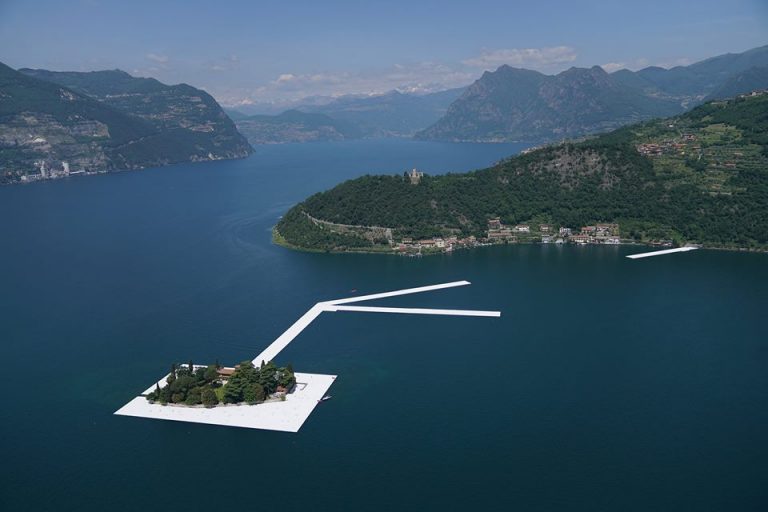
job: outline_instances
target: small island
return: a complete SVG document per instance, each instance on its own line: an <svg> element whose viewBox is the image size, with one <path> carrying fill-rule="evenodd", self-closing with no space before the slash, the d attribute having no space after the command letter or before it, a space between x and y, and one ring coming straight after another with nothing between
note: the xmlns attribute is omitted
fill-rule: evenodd
<svg viewBox="0 0 768 512"><path fill-rule="evenodd" d="M191 362L181 365L173 364L164 386L157 382L155 390L144 395L149 402L164 405L213 408L221 404L244 404L253 405L269 401L281 401L296 387L296 379L292 366L278 367L272 362L263 362L257 369L251 361L244 361L234 367L223 367L217 363L209 366L195 365Z"/></svg>

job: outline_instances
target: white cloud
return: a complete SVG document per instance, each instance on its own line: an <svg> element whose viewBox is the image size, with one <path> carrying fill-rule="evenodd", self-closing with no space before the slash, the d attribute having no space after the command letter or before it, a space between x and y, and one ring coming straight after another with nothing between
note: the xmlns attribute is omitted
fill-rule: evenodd
<svg viewBox="0 0 768 512"><path fill-rule="evenodd" d="M611 73L618 70L623 69L627 67L625 63L623 62L608 62L610 63L602 64L601 66L607 73Z"/></svg>
<svg viewBox="0 0 768 512"><path fill-rule="evenodd" d="M276 84L287 83L293 81L297 79L297 76L290 73L285 73L287 74L281 74L277 79L275 82Z"/></svg>
<svg viewBox="0 0 768 512"><path fill-rule="evenodd" d="M692 63L691 59L683 57L667 61L652 63L649 59L642 57L631 61L625 62L611 62L601 65L604 70L609 73L622 69L626 69L636 71L648 67L652 65L668 69L677 66L686 66Z"/></svg>
<svg viewBox="0 0 768 512"><path fill-rule="evenodd" d="M165 55L162 55L154 53L149 53L145 55L146 59L161 65L166 65L169 61L169 57Z"/></svg>
<svg viewBox="0 0 768 512"><path fill-rule="evenodd" d="M692 60L686 57L682 57L668 61L655 64L661 67L669 69L678 66L686 66L692 63Z"/></svg>
<svg viewBox="0 0 768 512"><path fill-rule="evenodd" d="M483 51L479 56L462 61L464 65L485 70L494 70L504 64L515 66L541 69L572 62L576 60L577 54L574 48L567 46L559 46L555 47L531 48L518 49L520 48L489 50Z"/></svg>
<svg viewBox="0 0 768 512"><path fill-rule="evenodd" d="M395 90L412 93L426 93L468 85L477 78L477 71L433 62L424 62L413 64L396 64L387 68L357 72L342 71L338 72L303 73L285 72L278 75L273 79L257 87L248 89L217 89L214 95L224 104L230 106L264 102L290 102L312 96L322 96L333 97L350 94L375 95Z"/></svg>
<svg viewBox="0 0 768 512"><path fill-rule="evenodd" d="M387 67L362 71L334 71L302 72L291 69L285 69L270 79L250 87L212 87L211 91L221 103L228 106L258 104L289 104L301 100L311 101L315 98L328 98L351 94L360 95L372 95L381 94L394 90L411 93L427 93L469 85L480 76L479 68L494 69L503 64L508 64L551 72L557 72L574 62L578 56L576 50L568 46L490 50L484 51L479 56L459 62L447 63L428 61L423 62L399 63Z"/></svg>

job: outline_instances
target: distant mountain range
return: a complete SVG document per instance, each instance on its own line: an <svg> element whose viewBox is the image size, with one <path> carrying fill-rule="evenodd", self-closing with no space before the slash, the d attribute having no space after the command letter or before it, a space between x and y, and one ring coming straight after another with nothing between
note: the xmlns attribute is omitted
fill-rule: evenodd
<svg viewBox="0 0 768 512"><path fill-rule="evenodd" d="M744 93L761 89L768 87L768 66L762 66L760 67L753 67L732 76L707 96L706 100L717 99L727 99Z"/></svg>
<svg viewBox="0 0 768 512"><path fill-rule="evenodd" d="M599 67L569 69L553 76L503 65L494 72L486 72L451 104L446 114L434 124L416 135L418 139L462 141L527 141L536 142L578 137L611 129L641 120L679 113L708 99L729 97L757 89L768 88L768 45L738 54L725 54L690 65L671 68L649 67L635 72L625 69L609 74Z"/></svg>
<svg viewBox="0 0 768 512"><path fill-rule="evenodd" d="M460 88L425 94L412 94L395 91L379 95L347 95L332 99L325 99L294 105L290 110L278 115L264 115L250 116L238 111L227 110L230 116L252 144L283 142L298 142L314 140L337 140L366 137L410 137L434 123L446 113L449 105L461 95L464 89Z"/></svg>
<svg viewBox="0 0 768 512"><path fill-rule="evenodd" d="M251 144L266 144L296 142L340 140L358 138L363 134L353 125L341 120L334 119L324 114L316 113L307 113L296 110L290 110L278 115L247 115L236 113L232 116L239 131L248 139Z"/></svg>
<svg viewBox="0 0 768 512"><path fill-rule="evenodd" d="M59 72L31 69L14 70L0 63L0 183L54 176L39 173L41 168L75 172L97 172L148 167L180 162L245 157L253 150L243 134L254 144L352 139L366 137L414 137L425 140L545 142L594 134L646 119L678 114L707 100L726 98L754 90L768 88L768 45L737 54L725 54L687 66L670 68L650 67L638 71L620 70L609 74L599 67L569 69L554 76L505 66L484 74L469 87L424 94L394 92L378 95L351 95L334 98L310 98L279 115L249 115L229 110L234 122L208 93L185 84L167 85L151 78L137 78L119 70L87 72Z"/></svg>
<svg viewBox="0 0 768 512"><path fill-rule="evenodd" d="M0 182L14 182L26 175L41 177L37 170L41 168L58 169L76 171L94 172L149 167L181 162L245 157L253 151L251 147L219 105L209 94L185 84L169 86L150 78L136 78L120 70L80 73L25 69L18 71L0 63Z"/></svg>
<svg viewBox="0 0 768 512"><path fill-rule="evenodd" d="M450 104L460 97L465 88L459 88L426 94L409 94L393 91L386 94L365 97L343 96L329 103L321 105L300 105L295 109L306 112L326 114L334 119L345 121L356 127L363 136L372 137L394 136L398 137L411 136L435 122L445 114Z"/></svg>

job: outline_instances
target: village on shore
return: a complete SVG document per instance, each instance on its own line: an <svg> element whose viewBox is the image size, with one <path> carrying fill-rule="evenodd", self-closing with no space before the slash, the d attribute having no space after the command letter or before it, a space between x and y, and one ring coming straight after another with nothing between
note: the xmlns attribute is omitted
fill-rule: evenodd
<svg viewBox="0 0 768 512"><path fill-rule="evenodd" d="M511 243L574 244L579 245L618 245L622 243L620 236L619 225L615 223L600 223L593 225L584 226L578 229L566 227L556 227L550 224L540 224L536 225L522 224L511 226L505 225L500 218L493 218L488 220L486 236L480 238L473 236L461 238L454 236L443 238L439 237L415 240L409 237L404 237L398 242L393 242L393 248L398 254L414 256L425 253L448 252L464 248ZM664 240L651 244L666 247L672 247L672 241Z"/></svg>

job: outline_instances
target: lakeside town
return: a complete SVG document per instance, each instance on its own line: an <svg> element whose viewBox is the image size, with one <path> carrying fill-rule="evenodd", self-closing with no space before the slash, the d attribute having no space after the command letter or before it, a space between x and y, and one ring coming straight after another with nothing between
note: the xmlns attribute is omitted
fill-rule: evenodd
<svg viewBox="0 0 768 512"><path fill-rule="evenodd" d="M393 249L401 255L415 256L426 253L451 252L458 249L512 243L572 244L581 245L618 245L622 243L618 223L599 223L578 228L562 227L557 227L550 224L541 224L533 225L527 224L505 225L500 218L488 219L486 236L480 238L473 236L460 238L455 236L443 238L439 237L415 240L409 237L404 237L398 242L392 242ZM672 240L653 241L652 245L672 247Z"/></svg>
<svg viewBox="0 0 768 512"><path fill-rule="evenodd" d="M81 176L101 174L105 174L107 170L97 171L88 171L84 169L71 170L68 162L64 161L60 162L60 167L49 164L44 160L36 163L38 172L34 173L19 173L19 181L23 183L28 183L36 181L59 179L66 178L72 176Z"/></svg>

